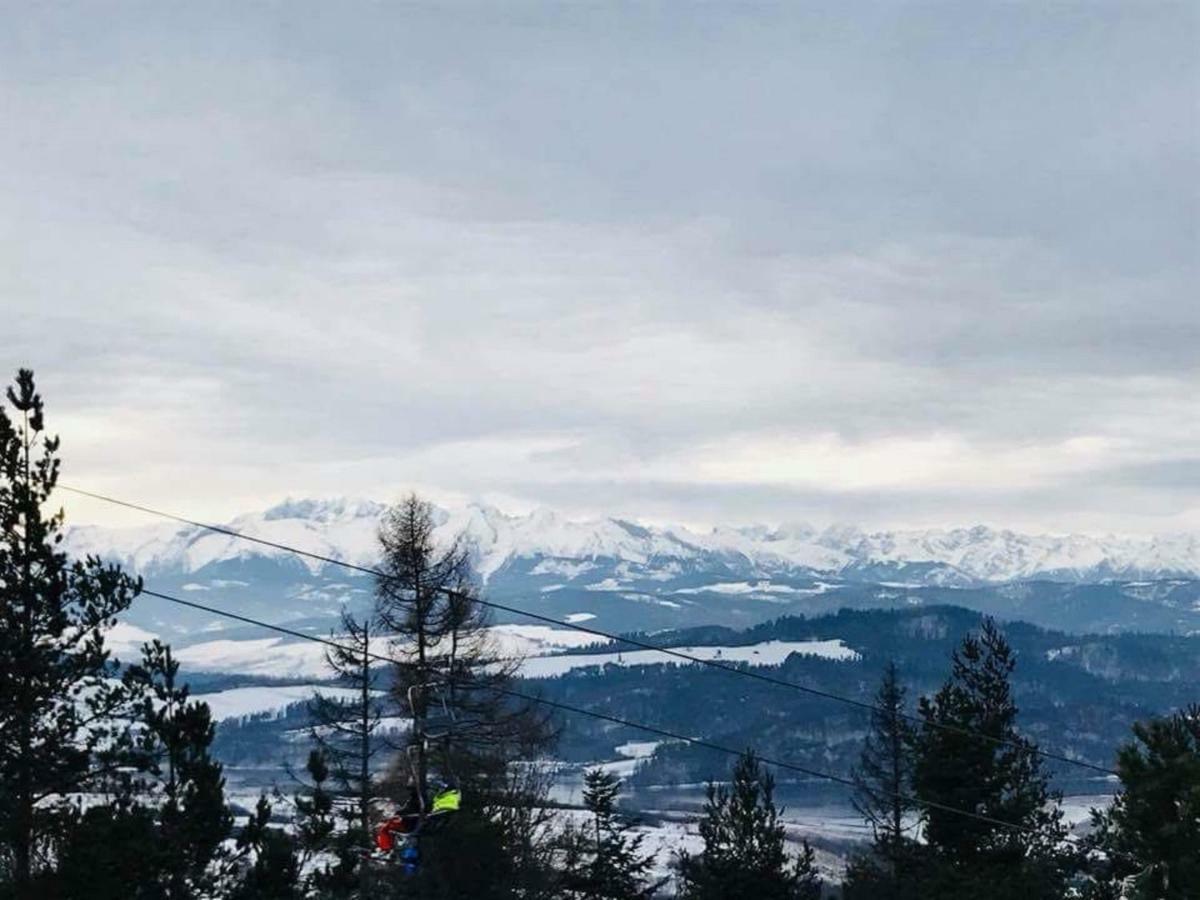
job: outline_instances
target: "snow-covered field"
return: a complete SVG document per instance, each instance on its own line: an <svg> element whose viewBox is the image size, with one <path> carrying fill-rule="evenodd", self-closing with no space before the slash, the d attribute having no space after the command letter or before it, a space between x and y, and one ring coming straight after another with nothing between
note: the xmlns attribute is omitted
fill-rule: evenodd
<svg viewBox="0 0 1200 900"><path fill-rule="evenodd" d="M294 679L324 679L332 676L325 660L325 647L315 642L283 637L240 640L220 639L198 643L176 650L175 655L185 669L199 672L241 674ZM514 625L494 626L491 630L497 655L504 657L538 656L597 643L600 639L593 635L567 629L557 629L542 625ZM138 632L138 643L154 635L131 626L117 626L126 628L122 636Z"/></svg>
<svg viewBox="0 0 1200 900"><path fill-rule="evenodd" d="M699 830L699 821L694 817L685 817L676 812L646 809L634 815L645 820L636 826L635 832L644 838L642 850L654 856L653 878L670 878L673 874L673 865L681 853L692 855L700 853L704 845ZM814 819L810 821L789 821L784 828L788 852L793 856L799 853L802 839L830 838L848 837L846 830L839 831L836 824ZM845 861L838 855L816 848L816 862L819 870L828 880L839 881L845 869ZM587 813L582 810L567 809L558 811L561 820L583 824L589 821ZM863 835L860 831L848 836L860 841ZM860 819L856 825L865 828Z"/></svg>
<svg viewBox="0 0 1200 900"><path fill-rule="evenodd" d="M523 656L542 656L569 649L591 645L604 640L595 635L571 629L557 629L547 625L529 625L510 624L494 626L489 630L501 655L512 657ZM573 624L595 617L588 614L576 614L566 619Z"/></svg>
<svg viewBox="0 0 1200 900"><path fill-rule="evenodd" d="M845 645L840 639L800 641L772 641L746 646L696 646L670 648L676 651L705 660L768 666L779 665L793 653L837 660L850 660L859 658L858 653ZM661 651L651 650L626 651L563 656L546 656L530 658L522 665L521 674L527 678L557 677L579 668L608 665L634 666L664 663L673 664L687 664L686 662Z"/></svg>
<svg viewBox="0 0 1200 900"><path fill-rule="evenodd" d="M333 699L354 699L359 695L356 690L314 684L283 686L259 686L238 688L216 692L194 695L191 699L205 703L209 706L214 721L240 719L265 713L280 716L289 706L310 701L317 691Z"/></svg>
<svg viewBox="0 0 1200 900"><path fill-rule="evenodd" d="M243 674L277 678L310 679L322 679L331 677L325 658L325 647L318 643L278 637L241 640L222 639L194 644L176 651L175 655L184 669L198 672Z"/></svg>

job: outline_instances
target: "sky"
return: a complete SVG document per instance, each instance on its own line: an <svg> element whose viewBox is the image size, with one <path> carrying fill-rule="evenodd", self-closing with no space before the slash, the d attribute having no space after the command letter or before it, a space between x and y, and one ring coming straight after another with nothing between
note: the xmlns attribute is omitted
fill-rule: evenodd
<svg viewBox="0 0 1200 900"><path fill-rule="evenodd" d="M1150 533L1200 530L1200 5L1193 2L677 3L5 3L0 42L0 362L34 368L62 447L64 482L218 520L292 496L354 495L387 500L413 488L445 504L479 498L515 512L546 505L573 516L608 514L690 524L802 521L885 528L988 524L1025 530ZM72 499L67 510L75 522L135 523L134 515Z"/></svg>

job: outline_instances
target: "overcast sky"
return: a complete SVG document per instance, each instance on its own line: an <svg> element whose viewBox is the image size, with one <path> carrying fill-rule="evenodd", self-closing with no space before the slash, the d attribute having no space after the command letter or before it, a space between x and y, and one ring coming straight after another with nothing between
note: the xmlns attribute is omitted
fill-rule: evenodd
<svg viewBox="0 0 1200 900"><path fill-rule="evenodd" d="M347 494L387 499L412 486L445 502L480 497L517 512L542 504L576 515L603 513L690 523L802 520L884 526L990 524L1048 531L1200 531L1200 5L1193 3L854 3L798 4L5 3L0 47L0 285L5 369L34 366L63 445L64 481L216 519L292 496ZM74 521L141 522L93 505L69 504Z"/></svg>

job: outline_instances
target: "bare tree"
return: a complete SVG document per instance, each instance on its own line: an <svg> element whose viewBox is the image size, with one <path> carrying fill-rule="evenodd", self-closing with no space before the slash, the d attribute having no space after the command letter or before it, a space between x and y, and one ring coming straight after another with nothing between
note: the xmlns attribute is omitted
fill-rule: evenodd
<svg viewBox="0 0 1200 900"><path fill-rule="evenodd" d="M439 544L433 507L412 494L387 512L380 529L381 573L376 581L377 617L389 640L388 656L393 660L391 691L396 701L409 707L413 720L408 746L413 782L422 797L426 795L430 768L439 769L444 778L486 779L500 777L509 761L531 757L554 736L549 717L530 703L516 702L506 690L519 669L520 660L505 657L491 635L487 610L479 601L468 549L460 537Z"/></svg>

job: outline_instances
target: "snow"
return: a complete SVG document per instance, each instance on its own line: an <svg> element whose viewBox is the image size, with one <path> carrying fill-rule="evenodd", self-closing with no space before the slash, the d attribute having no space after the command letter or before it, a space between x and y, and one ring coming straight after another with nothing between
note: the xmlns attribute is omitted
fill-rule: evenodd
<svg viewBox="0 0 1200 900"><path fill-rule="evenodd" d="M325 659L325 647L318 643L306 641L289 641L279 637L241 640L222 639L199 643L175 651L174 655L184 669L203 672L247 674L283 678L325 678L331 675Z"/></svg>
<svg viewBox="0 0 1200 900"><path fill-rule="evenodd" d="M656 824L637 824L633 833L643 836L643 851L653 855L654 861L651 874L654 878L672 877L674 873L673 866L680 853L695 855L702 852L704 843L699 831L699 820L693 816L684 816L675 811L646 809L635 812L634 817L661 817ZM792 858L799 853L802 838L818 836L863 838L861 819L856 830L831 828L821 819L810 824L789 822L784 826L787 851ZM830 881L839 881L845 866L842 860L830 852L816 848L816 867ZM558 811L559 817L580 824L591 821L585 810L563 809Z"/></svg>
<svg viewBox="0 0 1200 900"><path fill-rule="evenodd" d="M689 565L713 556L747 563L765 574L791 569L834 574L856 567L882 564L933 563L942 568L925 580L1002 582L1046 575L1076 579L1200 576L1200 533L1147 537L1025 534L979 526L967 528L866 532L852 526L835 526L819 532L805 525L718 527L703 533L675 526L645 526L614 518L570 520L544 508L523 516L508 515L491 506L475 503L451 511L438 511L437 539L446 544L461 532L473 548L477 570L485 581L515 558L537 561L529 572L573 580L598 567L599 559L619 564L621 577L671 578ZM377 556L377 530L385 506L367 500L290 500L262 512L245 514L223 525L246 534L359 565L373 565ZM72 528L66 546L73 555L98 554L145 574L194 572L214 562L259 556L284 557L287 552L189 526L158 524L132 529ZM733 595L791 590L767 583L723 582L700 589ZM595 590L617 590L620 582L606 578L587 586ZM303 559L314 575L325 569L325 562Z"/></svg>
<svg viewBox="0 0 1200 900"><path fill-rule="evenodd" d="M509 624L490 627L490 633L498 645L501 655L508 657L535 656L547 655L567 649L582 647L597 643L604 639L590 633L567 629L558 629L545 625L528 625Z"/></svg>
<svg viewBox="0 0 1200 900"><path fill-rule="evenodd" d="M105 633L105 646L117 657L125 662L135 661L141 657L141 646L145 643L152 641L159 636L154 633L125 622L119 621Z"/></svg>
<svg viewBox="0 0 1200 900"><path fill-rule="evenodd" d="M530 574L535 575L549 574L567 577L573 579L597 567L595 563L584 561L574 562L565 560L549 559L544 559L530 570Z"/></svg>
<svg viewBox="0 0 1200 900"><path fill-rule="evenodd" d="M585 590L592 591L620 591L624 586L621 582L616 579L610 577L602 580L585 586Z"/></svg>
<svg viewBox="0 0 1200 900"><path fill-rule="evenodd" d="M267 713L279 717L289 706L307 702L313 698L314 692L319 691L330 698L350 700L358 697L357 690L313 684L306 685L237 688L213 693L194 695L192 699L206 703L210 708L214 721L237 719Z"/></svg>
<svg viewBox="0 0 1200 900"><path fill-rule="evenodd" d="M1072 827L1088 823L1091 819L1091 813L1093 809L1105 810L1113 803L1113 796L1109 794L1095 794L1091 795L1077 795L1064 797L1062 803L1064 821Z"/></svg>
<svg viewBox="0 0 1200 900"><path fill-rule="evenodd" d="M733 583L717 583L696 587L680 589L674 592L681 594L696 594L708 592L737 595L751 593L757 589L756 585L746 582L735 582Z"/></svg>
<svg viewBox="0 0 1200 900"><path fill-rule="evenodd" d="M782 584L774 584L768 581L721 582L695 587L679 589L673 592L679 594L689 594L712 593L731 595L743 595L751 597L761 597L765 595L784 595L818 593L822 593L829 587L822 584L821 588L802 589Z"/></svg>
<svg viewBox="0 0 1200 900"><path fill-rule="evenodd" d="M325 661L325 647L319 643L281 637L241 640L221 639L197 643L174 652L184 669L202 672L259 675L280 678L312 679L329 678L331 673ZM508 658L543 655L597 643L602 640L594 635L567 629L555 629L548 625L494 625L490 630L498 655Z"/></svg>
<svg viewBox="0 0 1200 900"><path fill-rule="evenodd" d="M618 746L614 748L616 753L623 757L631 759L645 759L651 757L655 751L663 742L661 741L633 741Z"/></svg>
<svg viewBox="0 0 1200 900"><path fill-rule="evenodd" d="M803 641L772 641L746 646L693 646L670 648L675 651L706 660L767 666L779 665L793 653L816 656L839 661L858 659L860 654L846 646L840 639ZM614 652L561 656L546 656L525 660L520 673L525 678L557 677L574 670L591 666L615 665L628 666L649 665L662 663L688 665L686 661L657 650L636 650L628 652Z"/></svg>
<svg viewBox="0 0 1200 900"><path fill-rule="evenodd" d="M595 619L596 615L589 613L573 613L565 616L565 622L573 624L577 624Z"/></svg>

